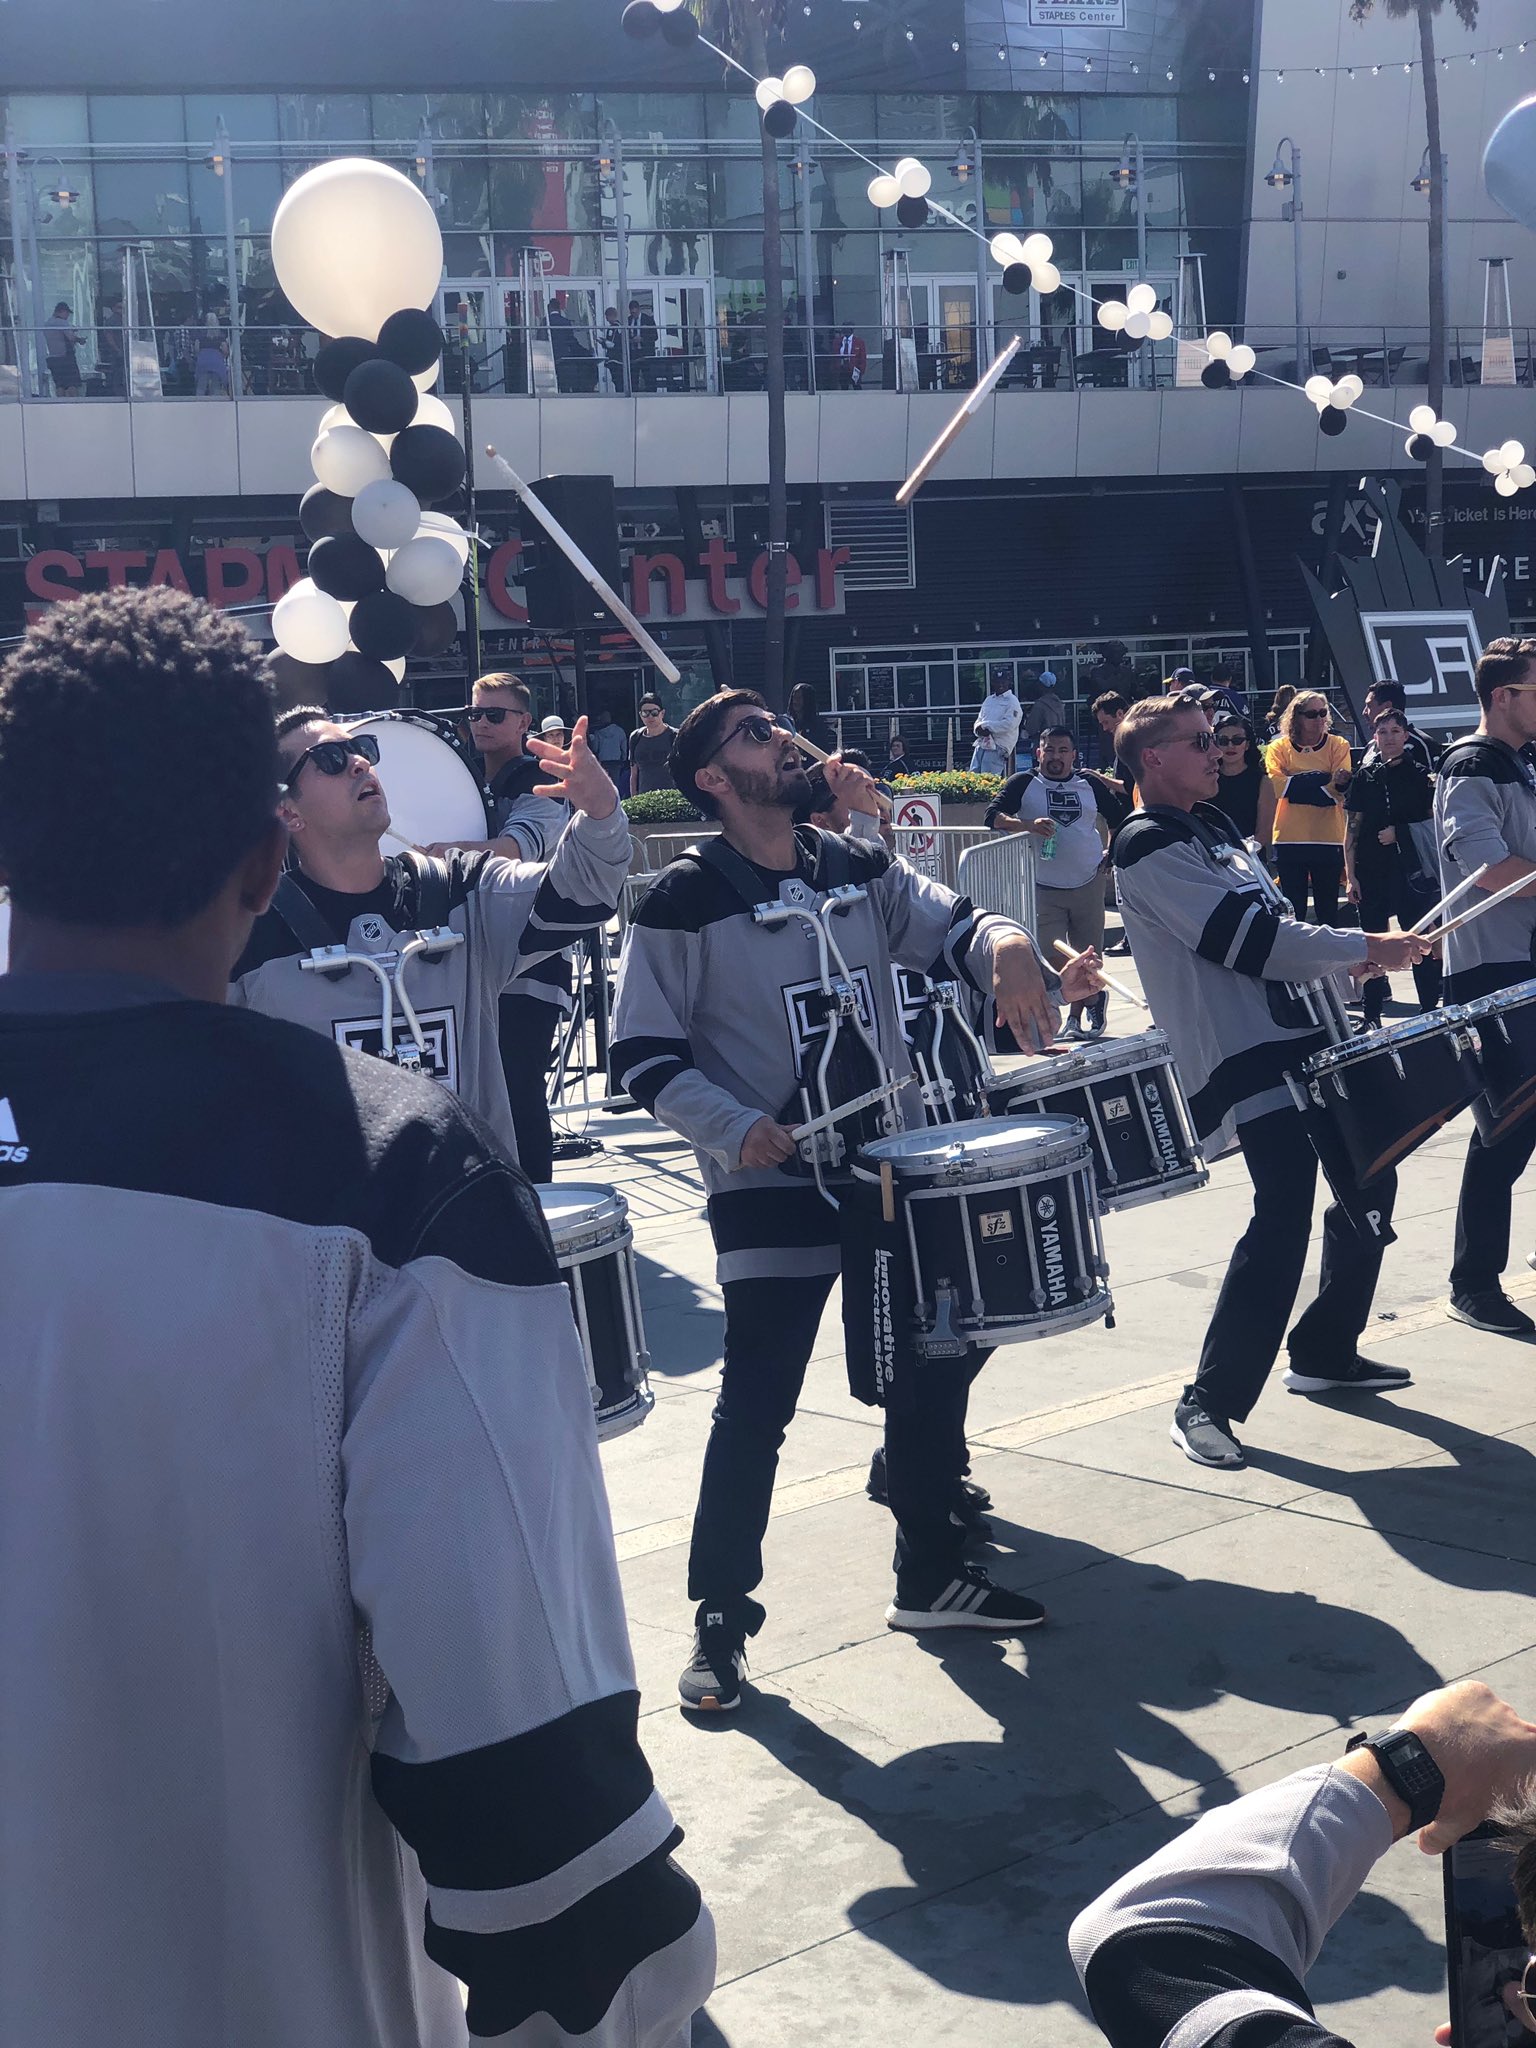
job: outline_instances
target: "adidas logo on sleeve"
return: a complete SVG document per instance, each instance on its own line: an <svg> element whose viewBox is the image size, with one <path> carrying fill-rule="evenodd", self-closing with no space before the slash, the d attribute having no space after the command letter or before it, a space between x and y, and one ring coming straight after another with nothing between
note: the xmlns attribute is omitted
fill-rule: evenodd
<svg viewBox="0 0 1536 2048"><path fill-rule="evenodd" d="M0 1099L0 1164L25 1164L29 1155L29 1149L21 1140L8 1099Z"/></svg>

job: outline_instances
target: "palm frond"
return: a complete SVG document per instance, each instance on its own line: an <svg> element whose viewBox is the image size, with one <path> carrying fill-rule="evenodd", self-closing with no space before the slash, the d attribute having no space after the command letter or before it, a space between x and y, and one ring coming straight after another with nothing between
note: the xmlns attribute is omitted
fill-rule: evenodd
<svg viewBox="0 0 1536 2048"><path fill-rule="evenodd" d="M1453 0L1454 10L1464 26L1470 31L1478 27L1480 0ZM1416 16L1418 12L1418 0L1379 0L1388 18L1401 19ZM1376 0L1350 0L1349 18L1356 23L1364 22L1373 12ZM1443 10L1444 0L1430 0L1432 11L1438 13Z"/></svg>

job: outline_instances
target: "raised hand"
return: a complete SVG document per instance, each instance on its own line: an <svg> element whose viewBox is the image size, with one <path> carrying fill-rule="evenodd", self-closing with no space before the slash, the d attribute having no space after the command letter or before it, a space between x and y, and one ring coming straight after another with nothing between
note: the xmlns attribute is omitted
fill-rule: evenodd
<svg viewBox="0 0 1536 2048"><path fill-rule="evenodd" d="M564 748L529 736L525 743L550 779L537 785L532 794L560 799L597 820L611 816L619 801L617 787L587 743L588 719L583 715L573 728L568 746Z"/></svg>

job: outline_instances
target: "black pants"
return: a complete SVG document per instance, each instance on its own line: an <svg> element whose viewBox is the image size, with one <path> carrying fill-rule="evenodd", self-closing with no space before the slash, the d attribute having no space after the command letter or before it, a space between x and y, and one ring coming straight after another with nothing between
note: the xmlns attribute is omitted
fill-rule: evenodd
<svg viewBox="0 0 1536 2048"><path fill-rule="evenodd" d="M1366 932L1385 932L1394 914L1406 932L1422 913L1410 894L1401 864L1395 860L1378 865L1363 863L1356 865L1360 889L1359 914L1361 929ZM1444 974L1440 960L1432 956L1412 969L1416 991L1422 1012L1434 1009L1440 1001ZM1382 975L1365 982L1361 993L1367 1024L1380 1025L1391 983Z"/></svg>
<svg viewBox="0 0 1536 2048"><path fill-rule="evenodd" d="M724 1288L726 1323L723 1378L705 1458L689 1559L688 1596L744 1625L761 1616L751 1597L763 1578L762 1541L768 1524L780 1445L793 1418L832 1277L728 1281ZM915 1366L916 1398L905 1411L886 1415L885 1437L888 1499L898 1532L895 1564L899 1597L926 1602L955 1576L963 1556L965 1531L950 1519L954 1496L966 1466L965 1421L970 1385L982 1359Z"/></svg>
<svg viewBox="0 0 1536 2048"><path fill-rule="evenodd" d="M1280 844L1275 849L1279 885L1293 905L1297 918L1306 921L1309 887L1316 911L1315 922L1328 925L1337 921L1343 880L1343 849L1339 846L1306 844L1292 845Z"/></svg>
<svg viewBox="0 0 1536 2048"><path fill-rule="evenodd" d="M1451 1284L1452 1295L1471 1295L1498 1290L1510 1254L1512 1190L1536 1151L1536 1118L1527 1118L1500 1142L1489 1147L1474 1129L1468 1150L1458 1206Z"/></svg>
<svg viewBox="0 0 1536 2048"><path fill-rule="evenodd" d="M1254 1188L1253 1216L1232 1257L1204 1343L1196 1383L1197 1393L1212 1413L1239 1422L1251 1414L1278 1354L1305 1267L1319 1167L1301 1116L1288 1108L1240 1125L1240 1142ZM1384 1247L1359 1235L1336 1202L1325 1213L1320 1295L1290 1331L1288 1347L1293 1366L1304 1372L1342 1364L1353 1358L1370 1313ZM1390 1174L1372 1189L1373 1205L1389 1223L1397 1185Z"/></svg>
<svg viewBox="0 0 1536 2048"><path fill-rule="evenodd" d="M522 1170L534 1183L549 1183L553 1170L552 1131L546 1081L552 1049L562 1013L556 1005L531 996L516 993L499 998L499 1047Z"/></svg>

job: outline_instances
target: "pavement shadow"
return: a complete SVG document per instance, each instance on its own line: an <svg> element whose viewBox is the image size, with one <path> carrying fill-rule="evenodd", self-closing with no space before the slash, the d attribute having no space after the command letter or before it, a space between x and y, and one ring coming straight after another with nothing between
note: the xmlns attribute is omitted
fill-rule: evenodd
<svg viewBox="0 0 1536 2048"><path fill-rule="evenodd" d="M1528 1591L1536 1561L1536 1455L1522 1445L1383 1398L1350 1401L1352 1411L1369 1413L1373 1421L1443 1451L1456 1462L1448 1466L1394 1466L1347 1472L1265 1448L1247 1448L1252 1467L1352 1502L1369 1525L1413 1566L1443 1583L1475 1591ZM1305 1501L1287 1503L1291 1512L1306 1512Z"/></svg>
<svg viewBox="0 0 1536 2048"><path fill-rule="evenodd" d="M870 1760L837 1732L842 1710L815 1702L813 1675L797 1689L811 1700L760 1693L736 1725L825 1800L857 1818L900 1855L908 1882L867 1891L846 1906L849 1923L952 1993L1027 2006L1081 2000L1064 1945L1069 1920L1113 1877L1178 1831L1136 1767L1196 1785L1202 1810L1235 1797L1233 1782L1181 1721L1202 1709L1228 1728L1245 1720L1242 1704L1332 1718L1342 1730L1439 1682L1433 1667L1390 1625L1300 1592L1275 1592L1196 1578L994 1521L1000 1540L1016 1539L1030 1566L1006 1577L1053 1582L1065 1620L1026 1639L1027 1666L1015 1645L953 1634L914 1638L913 1654L933 1657L951 1683L998 1731L991 1739L932 1742L884 1760ZM1370 1941L1350 1955L1352 1987L1431 1989L1443 1981L1443 1957L1404 1914L1380 1898L1368 1904ZM932 1714L931 1687L913 1690ZM1092 1838L1109 1830L1100 1856Z"/></svg>
<svg viewBox="0 0 1536 2048"><path fill-rule="evenodd" d="M665 1378L686 1377L717 1366L723 1354L724 1314L719 1302L683 1274L636 1251L636 1264L644 1315L651 1373Z"/></svg>

